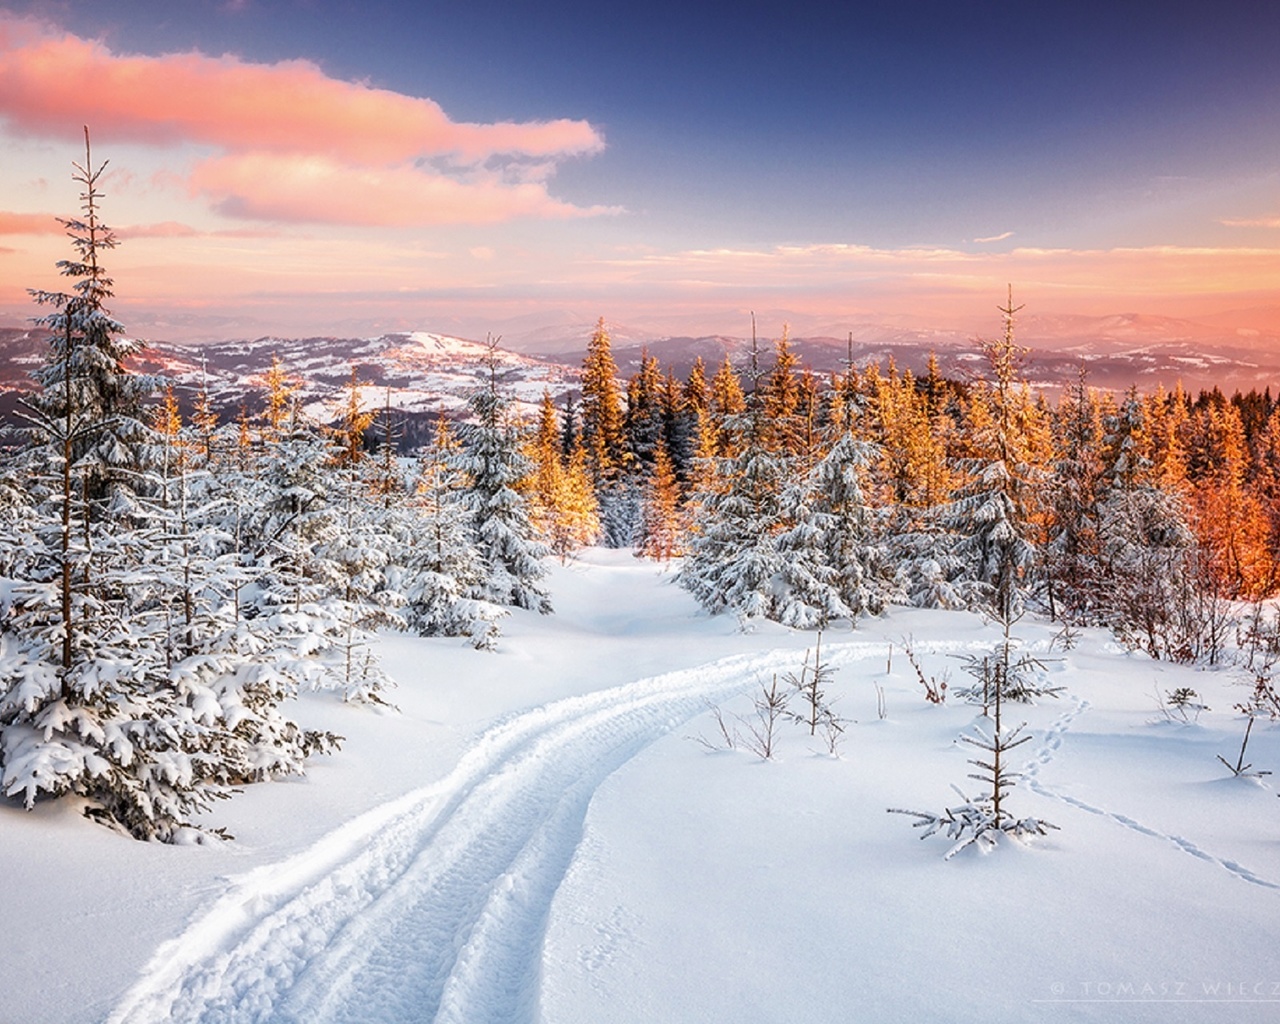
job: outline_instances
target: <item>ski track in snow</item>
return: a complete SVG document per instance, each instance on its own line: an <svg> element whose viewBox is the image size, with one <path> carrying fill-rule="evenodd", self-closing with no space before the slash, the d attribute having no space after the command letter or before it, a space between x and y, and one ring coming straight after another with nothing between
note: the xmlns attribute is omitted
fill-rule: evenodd
<svg viewBox="0 0 1280 1024"><path fill-rule="evenodd" d="M518 1024L536 1019L543 934L553 898L577 848L591 797L606 778L652 742L707 710L708 703L741 693L776 671L798 669L797 650L734 657L546 705L517 715L485 731L446 779L358 816L296 856L245 874L180 936L160 946L142 975L108 1018L108 1024L149 1024L160 1019L185 1024L304 1024L418 1021ZM886 654L887 640L833 645L823 653L833 665ZM982 646L971 642L942 641L920 646L934 653Z"/></svg>
<svg viewBox="0 0 1280 1024"><path fill-rule="evenodd" d="M1062 744L1063 738L1077 717L1090 708L1090 702L1071 697L1075 706L1059 716L1046 732L1045 740L1034 756L1020 772L1029 789L1039 794L1060 801L1085 812L1109 819L1126 828L1145 836L1169 843L1185 853L1228 872L1244 881L1266 888L1280 890L1280 884L1262 877L1235 861L1218 857L1182 836L1161 831L1124 814L1098 807L1072 796L1057 791L1038 780L1039 769L1048 764Z"/></svg>

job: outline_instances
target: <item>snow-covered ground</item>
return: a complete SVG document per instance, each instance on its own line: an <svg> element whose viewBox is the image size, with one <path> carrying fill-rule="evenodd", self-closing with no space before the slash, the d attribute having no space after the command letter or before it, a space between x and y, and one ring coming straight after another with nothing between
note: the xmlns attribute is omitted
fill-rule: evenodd
<svg viewBox="0 0 1280 1024"><path fill-rule="evenodd" d="M824 639L837 711L849 720L837 758L796 724L784 727L774 762L719 746L708 702L720 704L729 723L752 712L751 692L775 673L797 672L813 637L766 624L744 636L733 619L705 617L664 572L625 553L594 551L552 575L556 616L512 615L497 653L478 653L453 641L387 636L382 647L399 712L354 709L314 695L294 709L305 724L345 734L343 753L316 762L307 778L252 787L211 814L236 841L189 848L137 843L86 822L70 805L0 806L1 1022L455 1021L469 1024L754 1021L1272 1021L1280 1011L1280 805L1270 779L1233 779L1214 755L1234 760L1244 723L1231 707L1249 693L1243 673L1176 668L1121 651L1104 632L1086 632L1073 651L1049 650L1053 628L1025 619L1016 631L1064 694L1007 714L1028 721L1032 739L1013 755L1027 776L1009 798L1014 813L1043 817L1061 828L1027 846L1010 840L986 855L972 848L944 863L945 839L918 840L909 818L885 813L889 806L935 811L956 800L952 783L973 792L963 735L978 717L970 705L928 705L901 648L908 633L927 674L963 681L957 654L988 649L998 634L975 615L901 610ZM1187 722L1160 714L1156 694L1192 686L1212 709ZM1280 726L1258 722L1247 759L1280 772Z"/></svg>

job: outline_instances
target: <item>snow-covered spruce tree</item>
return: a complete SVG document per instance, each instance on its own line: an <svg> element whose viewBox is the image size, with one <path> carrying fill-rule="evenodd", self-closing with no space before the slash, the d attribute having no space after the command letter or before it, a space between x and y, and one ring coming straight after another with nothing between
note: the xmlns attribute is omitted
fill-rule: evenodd
<svg viewBox="0 0 1280 1024"><path fill-rule="evenodd" d="M1101 455L1103 435L1099 403L1087 383L1087 369L1082 361L1077 377L1065 390L1057 411L1056 448L1048 491L1048 538L1042 554L1044 593L1050 616L1070 622L1096 622L1101 601L1097 579L1098 555L1099 492L1103 466Z"/></svg>
<svg viewBox="0 0 1280 1024"><path fill-rule="evenodd" d="M835 618L855 619L856 615L842 597L839 586L840 569L830 559L828 541L837 527L835 516L825 510L823 498L811 486L807 476L794 485L782 488L779 505L782 515L775 546L780 562L775 578L776 597L769 617L795 628L824 628Z"/></svg>
<svg viewBox="0 0 1280 1024"><path fill-rule="evenodd" d="M137 584L146 574L138 527L138 482L142 479L141 442L147 430L136 416L147 382L131 376L123 362L135 346L119 338L123 330L105 307L112 287L99 259L115 240L98 218L98 184L104 165L94 167L86 133L86 160L73 177L83 185L84 219L64 221L78 258L58 264L64 275L78 279L71 293L34 292L37 301L56 309L39 321L51 331L48 362L34 374L38 388L24 403L31 445L25 456L32 502L31 548L17 577L5 581L0 600L0 788L31 807L38 799L73 794L86 800L86 812L142 838L176 839L182 832L184 819L216 795L205 769L205 737L215 728L197 716L191 696L169 682L164 638L133 616Z"/></svg>
<svg viewBox="0 0 1280 1024"><path fill-rule="evenodd" d="M629 471L640 475L641 479L647 479L651 472L659 443L665 441L665 430L663 400L664 382L657 358L642 350L640 370L629 380L626 392L625 432L627 453L631 456Z"/></svg>
<svg viewBox="0 0 1280 1024"><path fill-rule="evenodd" d="M305 730L281 714L280 705L297 694L297 679L272 642L274 638L239 613L238 594L255 580L257 569L241 564L225 525L227 508L224 494L216 485L208 461L208 433L181 429L171 390L156 416L159 457L141 513L147 538L148 564L131 589L132 617L162 637L167 684L189 705L196 727L189 736L198 751L193 763L200 777L220 790L282 774L301 774L309 754L336 749L338 739L331 734Z"/></svg>
<svg viewBox="0 0 1280 1024"><path fill-rule="evenodd" d="M338 632L332 643L336 656L331 674L340 680L345 699L361 702L382 703L381 691L393 683L380 666L372 649L373 631L381 627L404 628L405 622L398 610L406 600L398 590L387 586L387 571L391 558L391 539L371 505L375 489L362 470L363 459L347 457L329 469L334 479L336 530L328 540L320 544L317 553L324 566L325 575L332 579L332 592L327 601L336 611ZM345 454L363 451L359 446L344 449Z"/></svg>
<svg viewBox="0 0 1280 1024"><path fill-rule="evenodd" d="M273 642L303 684L311 688L339 690L347 700L378 703L387 681L368 648L369 629L387 621L387 601L377 584L385 557L380 551L372 517L359 515L354 505L355 480L339 479L333 467L334 446L313 426L296 417L274 440L268 432L257 481L264 499L251 516L245 534L250 560L263 570L256 586L245 594L259 628L273 636Z"/></svg>
<svg viewBox="0 0 1280 1024"><path fill-rule="evenodd" d="M1013 307L1011 287L1008 304L1000 309L1006 322L1003 338L983 344L993 380L980 383L971 393L968 416L970 454L961 467L969 476L951 502L939 508L936 519L943 532L952 538L954 555L963 567L961 577L952 584L956 591L968 604L989 607L1000 617L1016 617L1028 594L1038 556L1038 528L1046 474L1043 464L1047 454L1048 439L1041 411L1035 406L1025 385L1018 386L1016 367L1023 351L1014 343L1014 316L1021 307Z"/></svg>
<svg viewBox="0 0 1280 1024"><path fill-rule="evenodd" d="M518 425L512 419L509 400L499 391L497 380L497 341L489 342L489 382L473 391L468 402L472 420L460 428L461 447L449 462L463 477L463 501L479 551L487 566L486 580L475 596L495 603L551 613L550 599L540 583L547 571L540 560L550 552L536 537L525 496L516 488L530 473L533 465L525 455Z"/></svg>
<svg viewBox="0 0 1280 1024"><path fill-rule="evenodd" d="M114 284L102 264L102 255L118 245L113 231L99 219L99 182L107 163L93 167L87 128L85 165L74 164L73 179L82 185L82 219L61 219L77 258L57 262L60 274L76 280L71 292L31 290L35 302L54 309L34 322L48 329L49 355L44 365L32 374L38 389L23 401L27 419L44 437L55 420L69 472L77 477L84 513L95 520L127 514L137 483L136 471L148 431L142 421L142 403L157 388L157 380L131 373L124 363L143 348L140 342L124 337L124 328L107 310Z"/></svg>
<svg viewBox="0 0 1280 1024"><path fill-rule="evenodd" d="M779 541L783 552L802 547L816 549L816 559L833 573L822 585L833 587L844 610L854 619L863 613L879 614L888 602L899 596L883 542L884 515L866 501L864 483L876 456L875 446L844 429L800 485L804 497L793 505L796 524Z"/></svg>
<svg viewBox="0 0 1280 1024"><path fill-rule="evenodd" d="M22 453L0 449L0 578L23 578L27 573L31 557L37 546L34 528L36 519L32 493Z"/></svg>
<svg viewBox="0 0 1280 1024"><path fill-rule="evenodd" d="M601 539L604 545L611 548L626 548L637 544L642 521L643 480L637 473L626 472L613 481L596 488L596 493Z"/></svg>
<svg viewBox="0 0 1280 1024"><path fill-rule="evenodd" d="M1200 639L1194 608L1199 599L1195 537L1190 525L1186 499L1180 489L1163 487L1154 472L1146 410L1135 389L1131 391L1108 425L1107 446L1108 465L1099 499L1098 528L1098 577L1101 613L1122 641L1142 649L1155 658L1190 662L1199 656Z"/></svg>
<svg viewBox="0 0 1280 1024"><path fill-rule="evenodd" d="M746 412L722 425L732 437L730 455L717 458L710 490L696 496L693 536L678 580L709 612L733 611L745 625L759 616L804 629L823 625L831 618L851 615L832 583L836 571L825 562L813 529L804 525L790 540L786 551L780 546L782 537L807 513L804 491L785 502L790 461L766 415L757 347L753 340L750 374L755 385L746 401Z"/></svg>
<svg viewBox="0 0 1280 1024"><path fill-rule="evenodd" d="M488 569L470 530L471 517L462 501L460 473L451 465L458 446L449 433L448 422L441 417L434 442L421 458L419 475L408 502L388 508L384 529L394 540L396 553L387 569L389 586L405 597L402 613L409 629L423 636L466 636L477 649L490 649L498 638L498 621L508 613L492 602L474 596L483 591Z"/></svg>
<svg viewBox="0 0 1280 1024"><path fill-rule="evenodd" d="M896 586L910 603L920 606L958 608L970 603L963 579L965 566L941 520L941 513L960 479L949 451L955 428L949 407L950 386L938 374L936 362L931 356L929 373L919 387L909 372L899 376L891 362L886 375L873 363L857 380L852 369L841 400L846 407L861 411L859 417L851 421L857 435L877 444L880 454L870 476L872 490L889 521L885 526L889 564L895 566Z"/></svg>

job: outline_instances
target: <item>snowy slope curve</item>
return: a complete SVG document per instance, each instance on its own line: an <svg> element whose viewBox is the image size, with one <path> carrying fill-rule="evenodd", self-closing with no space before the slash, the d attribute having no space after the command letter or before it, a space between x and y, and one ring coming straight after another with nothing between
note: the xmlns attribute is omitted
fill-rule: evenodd
<svg viewBox="0 0 1280 1024"><path fill-rule="evenodd" d="M153 1022L267 1022L530 1021L535 1017L543 932L552 899L575 852L591 797L605 778L655 740L706 710L706 703L736 694L774 671L797 668L795 650L735 657L539 707L490 728L443 781L374 809L294 857L245 875L182 935L161 947L142 976L109 1017L109 1024ZM832 664L884 653L884 643L848 643L826 651Z"/></svg>

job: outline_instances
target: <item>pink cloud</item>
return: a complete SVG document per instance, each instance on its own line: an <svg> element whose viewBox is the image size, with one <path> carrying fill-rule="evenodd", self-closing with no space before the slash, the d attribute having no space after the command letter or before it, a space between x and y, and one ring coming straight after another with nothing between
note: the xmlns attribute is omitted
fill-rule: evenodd
<svg viewBox="0 0 1280 1024"><path fill-rule="evenodd" d="M353 168L323 157L253 153L206 160L195 168L188 183L192 191L211 199L219 211L231 217L298 223L334 223L370 226L414 226L434 224L496 223L522 217L567 218L617 212L605 207L582 208L552 198L541 183L509 184L491 177L462 181L415 167Z"/></svg>
<svg viewBox="0 0 1280 1024"><path fill-rule="evenodd" d="M116 229L115 234L122 240L142 238L167 238L194 237L202 234L191 226L172 221L147 225L134 225Z"/></svg>
<svg viewBox="0 0 1280 1024"><path fill-rule="evenodd" d="M275 230L253 229L203 230L175 220L149 224L126 225L113 229L115 236L122 241L144 239L211 238L265 239L282 237L282 232Z"/></svg>
<svg viewBox="0 0 1280 1024"><path fill-rule="evenodd" d="M315 63L299 60L267 64L248 63L234 56L210 57L196 52L155 57L115 54L104 45L24 19L0 16L0 114L14 131L41 137L72 137L88 122L100 139L165 145L189 140L235 150L318 153L371 164L398 163L425 156L453 156L473 164L503 153L541 159L598 152L604 146L602 136L586 121L563 119L540 122L475 124L452 121L435 101L329 77Z"/></svg>
<svg viewBox="0 0 1280 1024"><path fill-rule="evenodd" d="M65 229L54 214L17 213L0 211L0 235L30 235L61 234Z"/></svg>
<svg viewBox="0 0 1280 1024"><path fill-rule="evenodd" d="M1235 227L1251 227L1280 228L1280 216L1249 219L1224 219L1220 221L1224 226Z"/></svg>

